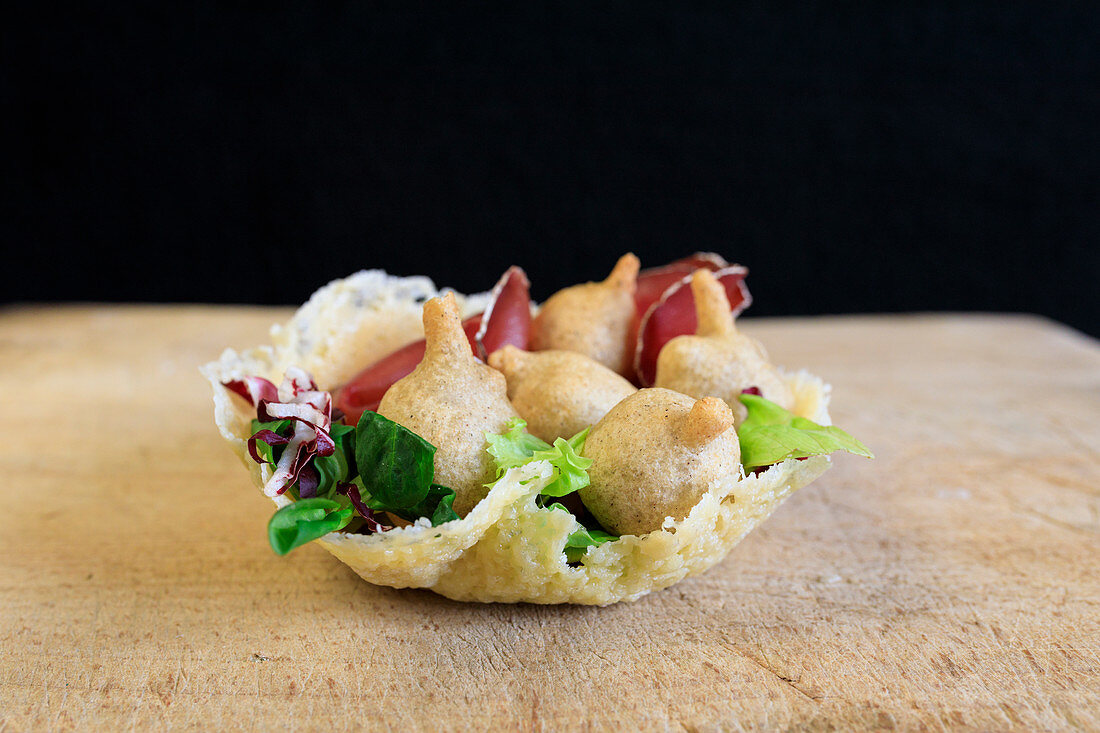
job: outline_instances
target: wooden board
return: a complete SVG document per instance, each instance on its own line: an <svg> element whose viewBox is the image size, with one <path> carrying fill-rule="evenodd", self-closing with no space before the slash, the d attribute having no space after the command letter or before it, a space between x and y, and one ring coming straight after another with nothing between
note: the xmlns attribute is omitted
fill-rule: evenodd
<svg viewBox="0 0 1100 733"><path fill-rule="evenodd" d="M45 729L422 729L629 730L638 729L1100 729L1100 347L1057 324L1029 317L960 316L844 318L745 322L782 364L805 366L835 384L834 420L873 446L876 462L841 455L827 476L795 496L712 571L639 601L606 608L459 604L425 592L371 587L316 546L279 559L267 547L264 528L273 506L252 487L213 427L208 389L195 368L225 347L264 342L267 325L288 315L287 310L196 307L67 307L0 310L0 459L4 468L0 544L0 730Z"/></svg>

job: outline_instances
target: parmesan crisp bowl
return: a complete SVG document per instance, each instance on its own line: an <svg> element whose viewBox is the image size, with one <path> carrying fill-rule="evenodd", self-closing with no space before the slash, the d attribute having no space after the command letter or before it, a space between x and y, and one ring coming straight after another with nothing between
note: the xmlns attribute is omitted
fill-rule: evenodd
<svg viewBox="0 0 1100 733"><path fill-rule="evenodd" d="M424 518L413 524L370 535L334 532L316 541L370 583L387 586L425 588L459 601L603 604L635 599L711 568L791 494L820 476L831 465L827 455L800 460L787 460L753 476L730 475L715 481L683 520L665 519L661 530L642 536L628 535L589 549L578 566L569 564L563 551L567 536L581 527L572 514L536 506L535 498L551 479L551 465L543 460L507 471L468 516L434 527ZM272 327L272 344L239 353L230 349L200 370L213 386L215 419L219 431L248 468L255 484L261 490L272 468L252 462L246 449L254 410L222 385L224 381L255 375L279 382L288 365L309 370L321 389L331 390L347 381L365 365L422 336L421 313L423 301L441 294L427 277L392 277L381 270L368 270L319 288L286 325ZM827 406L830 387L814 376L802 372L784 375L795 397L794 413L822 424L830 424ZM455 295L466 316L481 310L487 295ZM272 499L280 508L292 500L277 495Z"/></svg>

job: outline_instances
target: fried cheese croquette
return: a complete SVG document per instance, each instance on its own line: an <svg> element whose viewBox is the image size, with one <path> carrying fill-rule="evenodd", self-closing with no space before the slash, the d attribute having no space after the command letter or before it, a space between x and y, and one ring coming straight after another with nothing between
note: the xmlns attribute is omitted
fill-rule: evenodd
<svg viewBox="0 0 1100 733"><path fill-rule="evenodd" d="M593 461L589 470L590 484L580 490L582 501L595 518L610 531L622 535L641 535L661 529L666 517L682 520L711 486L721 479L736 480L740 475L740 448L731 410L725 402L718 398L695 399L667 389L648 388L640 390L617 404L590 432L585 447L585 456Z"/></svg>
<svg viewBox="0 0 1100 733"><path fill-rule="evenodd" d="M435 482L455 490L454 510L462 517L487 494L486 485L495 479L495 468L492 458L485 450L485 432L504 432L509 419L518 417L507 397L505 377L500 373L476 359L463 329L454 294L448 293L425 302L423 313L426 348L424 357L414 371L389 388L380 403L379 414L409 429L435 446Z"/></svg>
<svg viewBox="0 0 1100 733"><path fill-rule="evenodd" d="M613 406L637 390L626 379L594 360L580 353L560 350L533 352L524 351L513 346L507 346L490 355L488 364L504 373L508 386L508 396L516 410L527 423L527 431L550 444L559 437L567 439L602 419Z"/></svg>
<svg viewBox="0 0 1100 733"><path fill-rule="evenodd" d="M535 351L548 350L566 350L581 353L620 374L627 374L633 357L628 344L635 315L634 296L640 264L637 257L629 253L620 258L607 279L601 282L589 282L565 288L552 295L541 308L532 325L531 349Z"/></svg>
<svg viewBox="0 0 1100 733"><path fill-rule="evenodd" d="M738 426L744 418L745 410L737 398L744 389L757 387L764 397L789 410L793 405L793 396L786 382L771 363L759 342L739 332L735 325L724 288L708 270L696 270L691 281L698 323L695 335L682 335L672 339L665 345L658 356L655 386L676 391L695 398L720 397L733 409Z"/></svg>

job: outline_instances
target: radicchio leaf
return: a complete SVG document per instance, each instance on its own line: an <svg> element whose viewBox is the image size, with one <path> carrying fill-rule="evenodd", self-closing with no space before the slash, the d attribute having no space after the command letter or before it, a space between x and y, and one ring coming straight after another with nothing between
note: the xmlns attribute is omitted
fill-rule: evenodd
<svg viewBox="0 0 1100 733"><path fill-rule="evenodd" d="M270 446L285 445L289 443L290 439L282 436L270 429L263 429L258 431L249 438L247 442L248 448L250 455L256 463L271 463L259 454L257 446L257 441L262 441Z"/></svg>
<svg viewBox="0 0 1100 733"><path fill-rule="evenodd" d="M300 396L302 392L310 391L317 392L317 386L311 376L302 368L295 366L289 366L285 371L283 381L279 389L279 394L283 401L291 401ZM308 401L308 397L303 398Z"/></svg>
<svg viewBox="0 0 1100 733"><path fill-rule="evenodd" d="M303 466L299 472L298 479L299 498L311 498L316 497L318 488L320 481L320 477L315 467L311 463Z"/></svg>
<svg viewBox="0 0 1100 733"><path fill-rule="evenodd" d="M227 381L222 383L229 390L249 401L251 405L256 406L263 400L273 401L278 399L278 391L275 385L268 380L261 377L252 376L240 379Z"/></svg>
<svg viewBox="0 0 1100 733"><path fill-rule="evenodd" d="M264 422L287 419L304 422L312 426L324 425L328 418L325 412L314 405L309 403L284 402L261 400L257 408L257 418Z"/></svg>
<svg viewBox="0 0 1100 733"><path fill-rule="evenodd" d="M281 494L297 482L299 486L299 495L304 498L315 497L320 478L319 473L310 463L315 456L331 456L335 451L335 444L329 432L331 428L332 400L330 393L318 389L312 377L300 368L291 366L286 371L283 382L277 390L271 383L256 376L224 384L239 395L244 388L247 394L256 396L257 416L259 421L289 420L294 424L293 433L288 437L267 429L258 431L248 439L248 451L257 464L269 462L259 453L257 441L263 441L270 446L281 445L285 446L263 491L269 496Z"/></svg>
<svg viewBox="0 0 1100 733"><path fill-rule="evenodd" d="M294 432L287 446L282 453L269 480L265 484L264 489L265 495L272 496L282 494L298 480L301 470L312 457L307 448L308 444L314 440L316 433L308 426L298 422L294 427Z"/></svg>
<svg viewBox="0 0 1100 733"><path fill-rule="evenodd" d="M381 532L390 529L390 527L378 521L377 516L374 511L363 502L358 486L350 482L339 484L337 488L338 492L347 496L357 512L364 520L364 526L367 530L366 534Z"/></svg>

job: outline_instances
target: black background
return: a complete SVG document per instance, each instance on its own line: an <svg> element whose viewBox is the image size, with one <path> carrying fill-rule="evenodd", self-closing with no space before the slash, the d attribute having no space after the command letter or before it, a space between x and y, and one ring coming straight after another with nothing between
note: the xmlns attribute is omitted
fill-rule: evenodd
<svg viewBox="0 0 1100 733"><path fill-rule="evenodd" d="M484 290L512 262L527 268L539 299L568 282L602 277L619 253L632 249L650 266L696 250L714 250L750 266L755 315L955 309L1039 312L1100 334L1100 3L857 3L655 4L479 6L458 12L396 4L156 3L142 10L67 8L46 4L3 28L6 168L4 207L7 270L3 299L297 303L325 281L367 266L427 275L461 290Z"/></svg>

